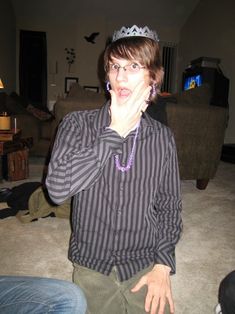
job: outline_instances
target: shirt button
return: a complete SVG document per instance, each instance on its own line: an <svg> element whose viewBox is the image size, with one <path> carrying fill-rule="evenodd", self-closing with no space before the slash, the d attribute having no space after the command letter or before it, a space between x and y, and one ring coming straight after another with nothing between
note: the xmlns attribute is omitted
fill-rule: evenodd
<svg viewBox="0 0 235 314"><path fill-rule="evenodd" d="M123 214L122 213L122 212L119 208L117 211L118 216L119 215Z"/></svg>

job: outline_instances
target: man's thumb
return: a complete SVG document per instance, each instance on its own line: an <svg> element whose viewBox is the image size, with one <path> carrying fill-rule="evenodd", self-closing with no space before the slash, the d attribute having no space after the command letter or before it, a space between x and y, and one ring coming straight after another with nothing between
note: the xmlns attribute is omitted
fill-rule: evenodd
<svg viewBox="0 0 235 314"><path fill-rule="evenodd" d="M146 284L145 279L143 276L138 282L131 290L133 292L137 292L138 291Z"/></svg>

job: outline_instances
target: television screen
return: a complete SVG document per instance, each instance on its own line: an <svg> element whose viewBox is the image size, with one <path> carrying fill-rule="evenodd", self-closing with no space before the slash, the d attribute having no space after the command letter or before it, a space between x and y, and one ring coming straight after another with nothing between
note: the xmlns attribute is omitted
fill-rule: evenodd
<svg viewBox="0 0 235 314"><path fill-rule="evenodd" d="M202 75L200 74L196 74L194 75L188 76L184 78L184 87L183 85L184 90L186 90L194 88L199 86L202 85Z"/></svg>

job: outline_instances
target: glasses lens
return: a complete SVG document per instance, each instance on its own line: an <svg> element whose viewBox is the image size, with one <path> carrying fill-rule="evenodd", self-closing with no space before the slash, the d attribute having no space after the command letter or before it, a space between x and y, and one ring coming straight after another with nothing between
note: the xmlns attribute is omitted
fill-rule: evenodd
<svg viewBox="0 0 235 314"><path fill-rule="evenodd" d="M129 73L135 73L139 72L140 68L140 67L137 63L133 63L128 65L127 64L126 68Z"/></svg>
<svg viewBox="0 0 235 314"><path fill-rule="evenodd" d="M114 72L114 73L118 72L118 71L120 67L118 64L109 64L109 70L110 72Z"/></svg>

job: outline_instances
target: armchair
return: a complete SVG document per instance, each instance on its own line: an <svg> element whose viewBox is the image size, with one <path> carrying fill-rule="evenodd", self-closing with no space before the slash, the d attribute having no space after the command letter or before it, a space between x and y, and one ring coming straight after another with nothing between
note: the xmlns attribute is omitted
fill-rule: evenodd
<svg viewBox="0 0 235 314"><path fill-rule="evenodd" d="M227 108L210 105L211 94L209 85L203 85L203 86L177 94L171 96L175 102L166 102L165 106L166 124L170 127L174 134L177 148L179 164L180 176L182 180L196 180L196 185L198 189L205 189L208 183L215 175L220 159L228 117L228 110Z"/></svg>

